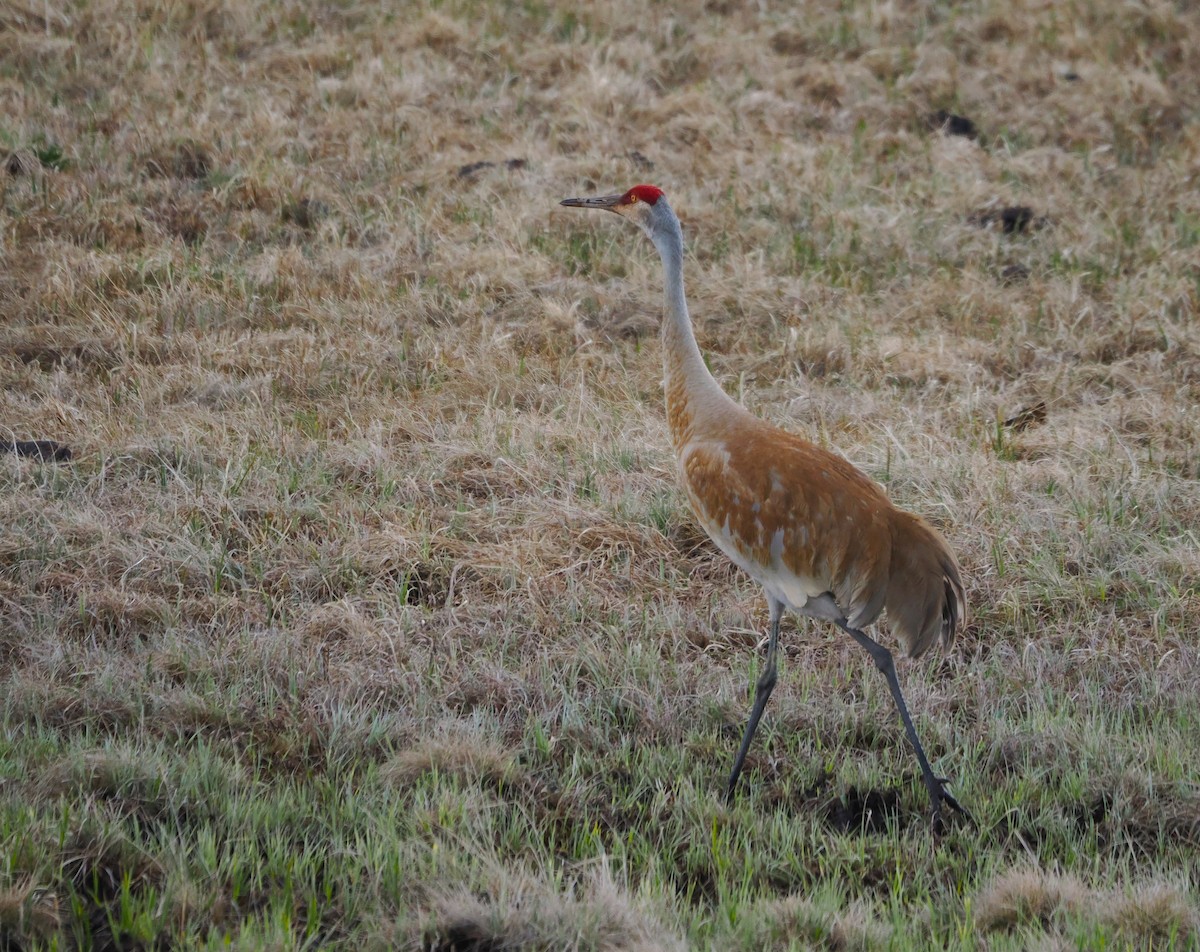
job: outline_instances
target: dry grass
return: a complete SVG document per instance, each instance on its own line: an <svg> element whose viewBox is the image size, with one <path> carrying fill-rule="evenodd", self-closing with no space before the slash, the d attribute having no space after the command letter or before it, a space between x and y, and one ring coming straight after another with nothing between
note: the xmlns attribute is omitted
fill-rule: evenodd
<svg viewBox="0 0 1200 952"><path fill-rule="evenodd" d="M1023 927L1048 928L1067 937L1071 924L1094 928L1095 922L1110 925L1120 940L1142 947L1188 946L1195 942L1198 920L1196 908L1183 889L1163 883L1142 885L1129 892L1089 889L1074 876L1049 874L1032 870L1014 870L998 877L977 899L976 921L982 929L1013 931Z"/></svg>
<svg viewBox="0 0 1200 952"><path fill-rule="evenodd" d="M670 928L637 908L637 903L613 881L610 872L602 866L562 889L547 890L543 880L506 873L497 875L498 885L484 898L468 892L436 896L427 930L428 947L439 952L457 952L514 949L576 950L593 949L609 952L675 952L686 947L670 935Z"/></svg>
<svg viewBox="0 0 1200 952"><path fill-rule="evenodd" d="M1200 73L1200 12L1168 2L775 5L693 0L666 9L623 1L587 11L556 3L387 5L98 0L90 4L0 6L0 799L0 944L13 947L194 944L515 948L897 948L1195 944L1200 814L1196 627L1200 612L1200 322ZM949 656L901 673L931 755L980 822L934 844L888 693L856 648L820 626L787 624L786 665L737 805L718 803L766 618L759 592L706 545L673 485L658 382L659 262L632 230L557 209L557 199L651 180L667 189L685 222L689 297L715 374L759 413L841 451L942 528L962 558L973 622ZM17 449L36 439L65 443L71 459Z"/></svg>

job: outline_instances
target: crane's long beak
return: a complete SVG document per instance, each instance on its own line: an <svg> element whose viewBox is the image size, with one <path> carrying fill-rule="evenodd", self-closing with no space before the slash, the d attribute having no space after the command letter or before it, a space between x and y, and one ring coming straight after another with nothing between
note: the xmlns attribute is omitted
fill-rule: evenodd
<svg viewBox="0 0 1200 952"><path fill-rule="evenodd" d="M614 210L623 197L623 193L605 196L581 198L568 198L561 201L561 205L570 207L593 208L608 210Z"/></svg>

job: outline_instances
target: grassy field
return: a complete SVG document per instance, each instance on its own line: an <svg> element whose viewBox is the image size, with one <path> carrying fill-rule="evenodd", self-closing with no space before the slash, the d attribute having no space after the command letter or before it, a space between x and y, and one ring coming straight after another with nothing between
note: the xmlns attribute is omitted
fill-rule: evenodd
<svg viewBox="0 0 1200 952"><path fill-rule="evenodd" d="M71 461L0 457L0 948L398 948L418 950L951 949L1197 948L1200 944L1200 538L1200 59L1200 11L1186 2L614 2L592 12L549 0L416 4L211 0L8 0L0 15L0 440L61 440ZM558 208L561 197L617 191L644 180L664 186L685 224L688 286L699 339L719 380L758 413L844 454L941 529L961 557L971 621L951 651L900 669L929 756L977 821L931 838L925 793L883 680L858 648L830 626L787 619L782 674L732 808L719 799L749 704L768 614L760 592L703 539L674 483L659 381L660 262L648 242L617 219Z"/></svg>

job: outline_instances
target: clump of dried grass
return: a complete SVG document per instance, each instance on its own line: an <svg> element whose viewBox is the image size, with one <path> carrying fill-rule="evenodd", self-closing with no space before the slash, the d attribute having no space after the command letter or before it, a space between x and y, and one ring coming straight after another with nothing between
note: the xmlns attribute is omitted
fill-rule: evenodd
<svg viewBox="0 0 1200 952"><path fill-rule="evenodd" d="M1166 942L1187 944L1195 937L1200 926L1200 915L1184 889L1167 883L1154 882L1119 891L1090 888L1075 876L1032 869L1018 869L1001 874L979 894L975 904L975 922L984 931L1009 931L1033 925L1061 933L1066 931L1071 921L1093 922L1110 927L1123 939L1140 946Z"/></svg>
<svg viewBox="0 0 1200 952"><path fill-rule="evenodd" d="M1051 874L1027 869L1004 873L983 890L975 905L976 923L985 930L1010 930L1022 924L1038 924L1047 927L1058 917L1076 915L1089 910L1093 894L1075 877Z"/></svg>
<svg viewBox="0 0 1200 952"><path fill-rule="evenodd" d="M755 946L762 948L809 947L827 949L831 952L865 952L888 947L894 931L887 924L876 920L862 905L852 905L838 912L823 908L808 897L795 895L758 904L753 911L760 930L755 937Z"/></svg>
<svg viewBox="0 0 1200 952"><path fill-rule="evenodd" d="M49 942L59 931L63 921L61 913L59 896L54 890L36 885L32 880L22 880L0 889L0 935L6 943L16 948L29 948L40 942Z"/></svg>
<svg viewBox="0 0 1200 952"><path fill-rule="evenodd" d="M126 797L133 799L161 786L165 779L159 765L147 761L147 757L121 747L90 750L46 766L38 775L35 784L37 795L51 798L71 793L79 793L109 800Z"/></svg>
<svg viewBox="0 0 1200 952"><path fill-rule="evenodd" d="M472 781L484 780L496 785L514 777L516 752L487 739L461 732L457 732L418 742L415 746L392 756L379 768L385 783L409 787L427 773L435 772Z"/></svg>
<svg viewBox="0 0 1200 952"><path fill-rule="evenodd" d="M1112 925L1122 938L1137 944L1173 943L1185 946L1195 942L1200 933L1200 911L1184 889L1167 883L1149 883L1111 897L1103 918Z"/></svg>
<svg viewBox="0 0 1200 952"><path fill-rule="evenodd" d="M483 895L462 891L449 892L434 896L425 935L430 947L442 952L495 949L594 950L598 952L672 952L686 948L682 940L614 880L604 867L580 877L561 891L526 873L506 874Z"/></svg>

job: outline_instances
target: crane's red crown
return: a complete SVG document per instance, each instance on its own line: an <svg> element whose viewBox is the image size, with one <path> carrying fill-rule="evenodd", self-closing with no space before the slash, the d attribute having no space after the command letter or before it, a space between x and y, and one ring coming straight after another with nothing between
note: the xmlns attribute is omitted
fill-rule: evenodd
<svg viewBox="0 0 1200 952"><path fill-rule="evenodd" d="M643 184L635 186L628 191L623 198L621 204L631 204L639 200L653 206L657 201L664 194L663 190L653 185Z"/></svg>

